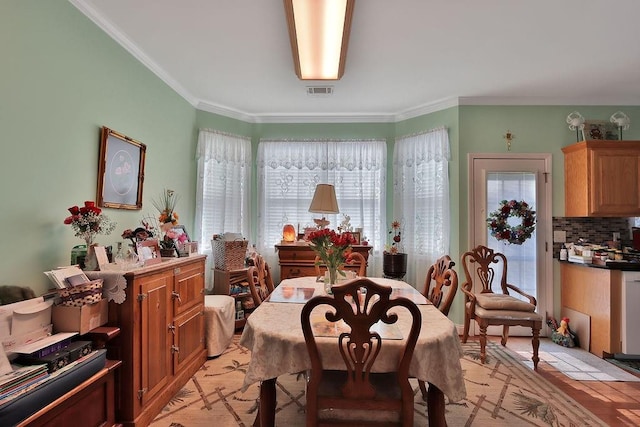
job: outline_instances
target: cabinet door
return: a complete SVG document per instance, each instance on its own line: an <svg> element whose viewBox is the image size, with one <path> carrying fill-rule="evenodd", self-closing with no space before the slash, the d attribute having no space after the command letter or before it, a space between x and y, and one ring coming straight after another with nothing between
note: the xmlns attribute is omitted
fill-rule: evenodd
<svg viewBox="0 0 640 427"><path fill-rule="evenodd" d="M203 263L194 263L174 269L175 280L174 283L174 290L172 295L174 315L182 313L199 304L204 304L204 267Z"/></svg>
<svg viewBox="0 0 640 427"><path fill-rule="evenodd" d="M204 328L203 305L199 305L175 318L173 326L174 335L172 351L173 353L173 369L175 374L181 370L183 365L199 355L204 349Z"/></svg>
<svg viewBox="0 0 640 427"><path fill-rule="evenodd" d="M141 404L144 405L167 385L171 375L171 352L172 336L169 328L171 320L171 291L173 287L173 273L170 271L145 277L139 280L141 323L141 358L140 362L141 388L138 392L141 399Z"/></svg>
<svg viewBox="0 0 640 427"><path fill-rule="evenodd" d="M591 157L592 184L591 191L590 215L610 216L615 215L626 216L640 216L640 204L639 165L640 157L637 150L615 150L593 149Z"/></svg>

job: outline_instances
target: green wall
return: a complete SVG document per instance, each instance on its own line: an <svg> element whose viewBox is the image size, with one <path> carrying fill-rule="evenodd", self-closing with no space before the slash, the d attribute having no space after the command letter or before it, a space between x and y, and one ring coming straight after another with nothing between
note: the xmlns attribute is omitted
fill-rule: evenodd
<svg viewBox="0 0 640 427"><path fill-rule="evenodd" d="M444 126L449 129L452 156L450 172L452 226L451 257L456 260L467 247L467 154L473 152L507 152L503 134L508 130L515 134L511 152L548 152L553 154L553 216L562 216L564 212L564 187L562 147L575 142L575 133L569 130L565 121L567 115L575 109L589 119L607 120L614 111L623 110L631 119L631 129L624 134L625 139L640 139L640 107L592 106L459 106L395 123L254 124L202 111L198 111L65 0L5 0L0 7L0 55L3 59L3 72L0 78L0 125L2 144L0 175L1 219L12 233L0 247L0 273L4 279L0 284L32 286L39 294L51 286L41 272L69 263L70 249L81 242L63 222L69 206L96 199L99 132L104 125L148 145L142 211L104 210L118 225L113 235L97 238L102 245L121 241L120 234L124 229L136 226L143 215L156 213L150 202L165 188L175 189L181 197L177 208L181 222L193 231L196 175L195 152L198 128L210 128L251 137L255 158L259 138L385 138L388 142L388 164L390 172L394 137ZM462 322L461 297L450 312L454 322ZM557 302L559 298L557 271L554 277ZM393 201L390 196L387 212L391 218ZM257 200L254 174L253 201ZM391 195L392 179L389 175L388 190ZM253 214L252 223L255 231L256 218Z"/></svg>
<svg viewBox="0 0 640 427"><path fill-rule="evenodd" d="M1 220L11 233L0 247L0 285L29 285L39 294L51 286L42 271L69 264L71 247L83 243L63 221L68 214L67 208L96 198L100 127L107 126L147 145L147 151L142 211L104 210L118 224L113 235L97 237L100 244L111 244L119 240L123 230L137 225L144 213L156 214L150 200L159 196L165 186L175 190L182 196L176 210L188 229L193 227L195 196L195 148L193 144L196 114L195 109L102 31L67 1L5 0L0 8L0 55L3 64L0 79L0 134L2 150L0 173Z"/></svg>

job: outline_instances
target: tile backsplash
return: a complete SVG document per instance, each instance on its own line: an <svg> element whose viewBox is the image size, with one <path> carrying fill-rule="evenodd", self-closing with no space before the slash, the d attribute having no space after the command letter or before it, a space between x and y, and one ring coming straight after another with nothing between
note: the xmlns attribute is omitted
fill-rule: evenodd
<svg viewBox="0 0 640 427"><path fill-rule="evenodd" d="M633 218L605 218L583 217L554 217L552 223L553 231L566 231L566 242L572 242L577 243L580 238L585 239L588 243L601 244L612 240L613 233L620 233L620 239L622 247L627 246L632 246L631 230ZM563 243L553 242L554 257L557 258Z"/></svg>

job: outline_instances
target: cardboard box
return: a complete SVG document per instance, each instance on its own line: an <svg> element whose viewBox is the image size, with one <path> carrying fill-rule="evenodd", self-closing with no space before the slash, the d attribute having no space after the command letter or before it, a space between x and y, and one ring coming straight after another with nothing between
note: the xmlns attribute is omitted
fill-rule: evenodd
<svg viewBox="0 0 640 427"><path fill-rule="evenodd" d="M105 298L94 304L86 305L75 307L60 305L53 306L52 315L52 320L54 332L77 332L81 335L86 333L93 329L106 324L108 320L108 302Z"/></svg>

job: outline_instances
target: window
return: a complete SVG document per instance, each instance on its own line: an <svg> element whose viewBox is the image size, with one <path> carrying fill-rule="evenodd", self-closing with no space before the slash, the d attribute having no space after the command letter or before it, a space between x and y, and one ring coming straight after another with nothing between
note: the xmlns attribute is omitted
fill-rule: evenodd
<svg viewBox="0 0 640 427"><path fill-rule="evenodd" d="M414 285L422 286L428 268L437 258L449 252L450 227L448 163L450 157L448 135L445 127L423 133L397 138L395 143L393 164L394 168L394 195L397 201L394 205L394 219L401 221L404 251L409 255L405 281Z"/></svg>
<svg viewBox="0 0 640 427"><path fill-rule="evenodd" d="M331 221L330 228L336 228L347 214L353 227L363 227L363 233L376 249L380 249L386 235L386 229L380 227L385 224L386 152L386 142L382 140L329 140L273 141L260 141L258 149L258 223L257 249L274 265L275 261L274 246L281 241L283 225L290 223L301 231L307 226L314 226L313 219L319 215L307 212L317 183L329 183L335 186L340 211L339 215L328 215L327 219ZM373 261L370 271L377 271Z"/></svg>
<svg viewBox="0 0 640 427"><path fill-rule="evenodd" d="M197 153L197 167L196 234L199 238L202 252L210 253L212 235L226 232L241 233L245 238L250 238L250 206L249 208L252 163L251 158L251 141L246 137L231 135L216 131L208 130L201 130L199 134Z"/></svg>

